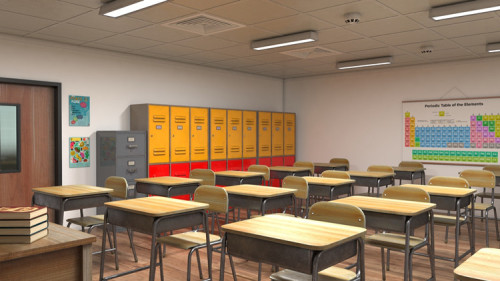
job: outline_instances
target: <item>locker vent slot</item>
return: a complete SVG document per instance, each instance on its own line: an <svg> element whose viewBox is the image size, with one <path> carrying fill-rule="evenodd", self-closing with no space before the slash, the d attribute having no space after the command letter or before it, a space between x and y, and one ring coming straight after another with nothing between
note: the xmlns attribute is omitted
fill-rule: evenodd
<svg viewBox="0 0 500 281"><path fill-rule="evenodd" d="M203 147L195 147L193 151L194 151L194 154L205 154L206 152L205 148Z"/></svg>
<svg viewBox="0 0 500 281"><path fill-rule="evenodd" d="M254 126L255 124L255 120L253 119L249 119L245 120L246 127L247 126Z"/></svg>
<svg viewBox="0 0 500 281"><path fill-rule="evenodd" d="M261 151L266 152L270 151L270 147L266 145L267 146L262 146L260 147Z"/></svg>
<svg viewBox="0 0 500 281"><path fill-rule="evenodd" d="M176 155L186 155L187 153L187 149L185 148L175 148L174 153Z"/></svg>
<svg viewBox="0 0 500 281"><path fill-rule="evenodd" d="M280 145L276 145L272 147L274 148L272 149L277 150L282 150L283 147Z"/></svg>
<svg viewBox="0 0 500 281"><path fill-rule="evenodd" d="M224 147L219 146L215 146L217 147L214 147L214 153L217 154L224 154L225 152L225 151Z"/></svg>
<svg viewBox="0 0 500 281"><path fill-rule="evenodd" d="M222 118L215 118L214 120L214 124L219 125L223 125L225 124L225 120Z"/></svg>
<svg viewBox="0 0 500 281"><path fill-rule="evenodd" d="M174 117L175 123L186 123L186 117L184 116L176 116Z"/></svg>
<svg viewBox="0 0 500 281"><path fill-rule="evenodd" d="M246 146L245 148L245 152L254 152L255 150L255 146Z"/></svg>
<svg viewBox="0 0 500 281"><path fill-rule="evenodd" d="M159 156L166 155L166 149L162 148L163 149L153 149L153 155L155 156Z"/></svg>
<svg viewBox="0 0 500 281"><path fill-rule="evenodd" d="M231 147L230 148L230 152L233 153L239 153L241 151L239 146L233 146Z"/></svg>
<svg viewBox="0 0 500 281"><path fill-rule="evenodd" d="M236 125L240 125L240 119L238 118L232 118L230 122L230 124L234 126Z"/></svg>
<svg viewBox="0 0 500 281"><path fill-rule="evenodd" d="M166 120L166 116L164 115L153 115L153 122L157 122L164 123Z"/></svg>
<svg viewBox="0 0 500 281"><path fill-rule="evenodd" d="M194 119L194 123L197 124L205 124L205 118L203 117L199 117L195 116Z"/></svg>
<svg viewBox="0 0 500 281"><path fill-rule="evenodd" d="M286 149L289 150L294 148L294 146L290 144L288 145L286 145Z"/></svg>
<svg viewBox="0 0 500 281"><path fill-rule="evenodd" d="M286 126L289 127L293 127L294 126L294 122L290 120L287 120L286 122Z"/></svg>
<svg viewBox="0 0 500 281"><path fill-rule="evenodd" d="M260 121L260 125L263 126L269 126L270 122L268 119L263 119Z"/></svg>
<svg viewBox="0 0 500 281"><path fill-rule="evenodd" d="M274 121L273 125L276 127L281 127L282 125L282 120L277 120L275 121Z"/></svg>

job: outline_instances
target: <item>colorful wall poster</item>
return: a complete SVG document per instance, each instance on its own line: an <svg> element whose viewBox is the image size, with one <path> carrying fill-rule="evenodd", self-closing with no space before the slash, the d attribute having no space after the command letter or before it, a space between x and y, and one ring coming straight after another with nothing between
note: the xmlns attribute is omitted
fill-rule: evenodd
<svg viewBox="0 0 500 281"><path fill-rule="evenodd" d="M84 96L73 96L69 95L69 126L90 126L90 97Z"/></svg>
<svg viewBox="0 0 500 281"><path fill-rule="evenodd" d="M69 137L69 144L70 168L90 167L90 138L86 137Z"/></svg>

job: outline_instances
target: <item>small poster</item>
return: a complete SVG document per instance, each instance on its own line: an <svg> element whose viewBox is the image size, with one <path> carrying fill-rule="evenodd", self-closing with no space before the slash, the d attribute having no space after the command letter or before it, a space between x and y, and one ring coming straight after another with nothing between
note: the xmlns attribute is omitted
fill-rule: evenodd
<svg viewBox="0 0 500 281"><path fill-rule="evenodd" d="M73 96L69 95L69 126L90 126L90 97L86 96Z"/></svg>
<svg viewBox="0 0 500 281"><path fill-rule="evenodd" d="M90 167L90 138L86 137L70 137L69 141L70 141L69 153L70 159L70 168Z"/></svg>

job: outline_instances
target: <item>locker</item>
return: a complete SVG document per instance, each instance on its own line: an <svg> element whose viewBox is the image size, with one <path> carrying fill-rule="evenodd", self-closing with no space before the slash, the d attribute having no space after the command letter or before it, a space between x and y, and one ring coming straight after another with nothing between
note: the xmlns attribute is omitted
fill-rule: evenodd
<svg viewBox="0 0 500 281"><path fill-rule="evenodd" d="M272 157L272 161L271 166L284 166L284 157L282 156L278 156L276 157Z"/></svg>
<svg viewBox="0 0 500 281"><path fill-rule="evenodd" d="M267 157L271 157L271 112L258 112L258 125L259 123L258 132L258 158ZM270 165L270 160L269 163Z"/></svg>
<svg viewBox="0 0 500 281"><path fill-rule="evenodd" d="M211 165L210 168L215 172L219 171L223 171L227 170L227 161L225 160L220 160L218 161L213 161L209 164Z"/></svg>
<svg viewBox="0 0 500 281"><path fill-rule="evenodd" d="M295 162L295 156L285 156L284 159L284 165L287 166L293 166L293 165Z"/></svg>
<svg viewBox="0 0 500 281"><path fill-rule="evenodd" d="M243 159L243 170L246 171L247 171L249 166L256 164L257 164L257 159L255 158L246 158L248 159Z"/></svg>
<svg viewBox="0 0 500 281"><path fill-rule="evenodd" d="M196 169L208 169L208 162L191 162L191 170Z"/></svg>
<svg viewBox="0 0 500 281"><path fill-rule="evenodd" d="M188 162L190 159L190 122L189 118L190 114L190 107L182 107L170 106L170 148L171 162Z"/></svg>
<svg viewBox="0 0 500 281"><path fill-rule="evenodd" d="M171 176L177 177L181 177L188 178L189 176L190 167L189 163L174 163L172 164L171 165Z"/></svg>
<svg viewBox="0 0 500 281"><path fill-rule="evenodd" d="M218 160L227 159L226 151L227 145L226 133L227 131L227 115L227 110L223 109L210 109L210 130L211 134L210 143L210 160Z"/></svg>
<svg viewBox="0 0 500 281"><path fill-rule="evenodd" d="M271 142L272 146L272 155L273 157L278 156L283 156L283 136L284 138L283 129L283 113L272 112L272 138ZM274 163L273 166L275 166Z"/></svg>
<svg viewBox="0 0 500 281"><path fill-rule="evenodd" d="M258 164L263 165L265 165L269 167L271 166L271 158L269 157L265 157L263 158L258 158Z"/></svg>
<svg viewBox="0 0 500 281"><path fill-rule="evenodd" d="M228 160L228 169L226 170L242 171L242 160L240 159L234 159L232 160Z"/></svg>
<svg viewBox="0 0 500 281"><path fill-rule="evenodd" d="M284 155L291 156L295 155L295 120L296 118L295 113L284 113L284 125L285 123L284 132Z"/></svg>
<svg viewBox="0 0 500 281"><path fill-rule="evenodd" d="M243 154L242 153L242 110L227 110L227 122L228 124L227 133L228 159L241 159ZM241 160L240 162L240 166L239 170L241 170Z"/></svg>
<svg viewBox="0 0 500 281"><path fill-rule="evenodd" d="M149 165L149 177L154 177L169 176L170 174L170 165L168 164L159 164L155 165Z"/></svg>
<svg viewBox="0 0 500 281"><path fill-rule="evenodd" d="M208 161L208 108L201 108L191 107L190 122L191 126L191 161Z"/></svg>
<svg viewBox="0 0 500 281"><path fill-rule="evenodd" d="M257 112L253 111L243 111L243 129L242 127L243 135L243 158L255 158L257 155L257 135L256 126L257 116Z"/></svg>

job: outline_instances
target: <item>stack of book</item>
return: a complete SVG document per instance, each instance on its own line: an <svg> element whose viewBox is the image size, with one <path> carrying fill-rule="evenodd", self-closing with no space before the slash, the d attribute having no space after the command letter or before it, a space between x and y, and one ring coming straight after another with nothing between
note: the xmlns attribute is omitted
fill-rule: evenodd
<svg viewBox="0 0 500 281"><path fill-rule="evenodd" d="M0 207L0 243L5 244L7 243L12 244L18 243L23 244L28 244L47 236L48 232L47 228L48 226L47 207L34 207Z"/></svg>

